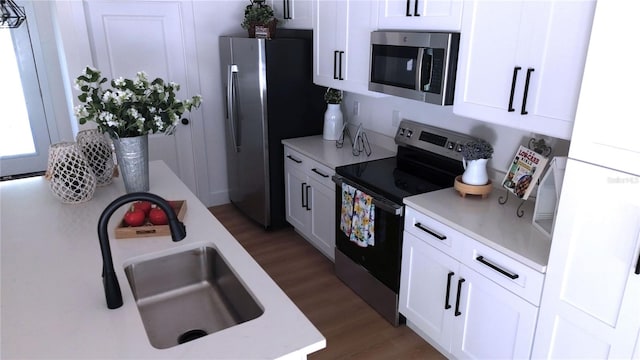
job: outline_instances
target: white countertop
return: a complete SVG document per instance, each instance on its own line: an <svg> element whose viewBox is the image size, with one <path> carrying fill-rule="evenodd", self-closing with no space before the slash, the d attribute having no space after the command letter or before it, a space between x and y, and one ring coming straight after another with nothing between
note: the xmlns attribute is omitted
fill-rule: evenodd
<svg viewBox="0 0 640 360"><path fill-rule="evenodd" d="M356 156L352 155L351 144L347 138L342 148L337 148L334 141L324 140L321 135L311 136L281 140L283 144L324 165L334 169L339 166L391 157L395 156L395 152L371 143L372 154L368 156L364 153Z"/></svg>
<svg viewBox="0 0 640 360"><path fill-rule="evenodd" d="M80 204L63 204L54 197L44 177L28 178L0 183L1 269L1 358L173 358L250 359L301 358L326 346L326 339L212 214L162 162L151 162L150 167L150 191L169 200L187 200L187 210L184 220L187 230L187 238L174 244L169 236L128 239L114 239L114 229L127 207L117 210L109 223L109 234L115 269L121 286L124 304L120 309L110 310L106 307L101 277L102 262L97 235L97 224L99 216L106 205L125 192L120 177L111 185L97 188L93 200ZM205 244L213 245L218 250L264 309L264 314L258 318L175 347L161 350L151 347L124 272L124 266L137 259L194 248Z"/></svg>
<svg viewBox="0 0 640 360"><path fill-rule="evenodd" d="M498 202L499 196L505 196L507 192L496 187L485 200L478 196L468 195L463 198L452 188L448 188L437 191L405 198L404 203L456 230L496 250L501 252L541 273L546 272L551 242L549 238L532 225L532 217L535 204L531 201L526 201L522 208L524 214L522 218L517 217L516 212L522 201L511 195L503 206Z"/></svg>

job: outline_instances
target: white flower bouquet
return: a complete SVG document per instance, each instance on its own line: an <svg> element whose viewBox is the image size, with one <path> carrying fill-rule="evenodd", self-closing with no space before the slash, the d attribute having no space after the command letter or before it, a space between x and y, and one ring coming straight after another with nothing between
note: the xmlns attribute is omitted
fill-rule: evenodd
<svg viewBox="0 0 640 360"><path fill-rule="evenodd" d="M201 96L197 95L187 100L177 100L176 95L181 86L173 82L166 83L163 79L158 78L150 82L144 72L138 72L135 79L116 78L110 82L111 88L103 89L102 85L109 80L101 76L101 71L87 67L75 81L76 89L82 91L78 98L82 104L75 107L74 112L80 124L84 124L88 121L95 121L100 132L107 133L113 138L122 138L157 133L173 134L177 123L183 113L199 107L201 103Z"/></svg>

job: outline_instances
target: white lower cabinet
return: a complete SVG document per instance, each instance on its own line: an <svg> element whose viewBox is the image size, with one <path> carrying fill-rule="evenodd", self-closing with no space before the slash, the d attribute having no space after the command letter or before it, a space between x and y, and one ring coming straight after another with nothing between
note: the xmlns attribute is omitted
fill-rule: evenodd
<svg viewBox="0 0 640 360"><path fill-rule="evenodd" d="M538 302L542 282L534 275L526 273L529 269L522 265L515 265L507 258L491 249L478 250L470 261L466 260L465 251L446 253L449 246L439 249L431 245L451 241L453 248L477 249L476 241L407 207L404 237L400 293L400 312L405 316L410 327L446 355L458 358L491 359L530 358L539 305L525 300L520 293L507 290L504 285L520 286L518 280L523 276L529 278L538 292ZM490 279L496 274L505 277L497 282ZM481 263L479 271L471 269ZM526 292L528 284L523 286L522 294ZM432 227L437 223L437 231Z"/></svg>
<svg viewBox="0 0 640 360"><path fill-rule="evenodd" d="M286 208L286 219L303 237L330 259L334 260L335 232L335 186L331 180L334 170L319 163L285 146L285 186Z"/></svg>

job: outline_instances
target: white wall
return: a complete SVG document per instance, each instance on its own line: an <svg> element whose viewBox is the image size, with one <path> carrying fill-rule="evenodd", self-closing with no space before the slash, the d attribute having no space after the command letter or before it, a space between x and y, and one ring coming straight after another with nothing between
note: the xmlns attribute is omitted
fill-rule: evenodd
<svg viewBox="0 0 640 360"><path fill-rule="evenodd" d="M495 125L459 116L453 114L452 106L439 106L412 100L390 96L379 98L375 98L353 93L345 93L342 109L349 121L356 124L362 123L365 128L377 133L391 137L395 136L397 125L394 121L394 111L399 111L399 119L403 118L434 126L440 127L482 138L492 144L494 148L494 157L489 163L489 167L495 170L491 177L500 181L504 175L514 156L519 145L526 145L531 137L537 135L532 133ZM548 137L544 137L554 148L553 155L566 155L568 151L569 141ZM355 102L359 102L359 116L353 116Z"/></svg>

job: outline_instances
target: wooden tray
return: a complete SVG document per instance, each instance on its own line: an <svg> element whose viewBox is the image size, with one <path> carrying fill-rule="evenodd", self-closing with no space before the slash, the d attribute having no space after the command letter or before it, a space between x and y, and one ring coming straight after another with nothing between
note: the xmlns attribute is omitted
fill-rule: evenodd
<svg viewBox="0 0 640 360"><path fill-rule="evenodd" d="M455 178L454 187L463 198L468 194L473 195L479 195L483 198L487 197L491 191L493 186L491 180L489 180L488 184L484 185L471 185L463 183L461 179L461 174Z"/></svg>
<svg viewBox="0 0 640 360"><path fill-rule="evenodd" d="M169 225L154 225L148 222L141 226L133 227L127 225L122 218L115 230L115 237L119 239L128 238L150 237L155 236L166 236L171 234L170 231ZM182 221L186 211L186 200L179 200L177 201L171 201L172 206L177 215L178 219Z"/></svg>

